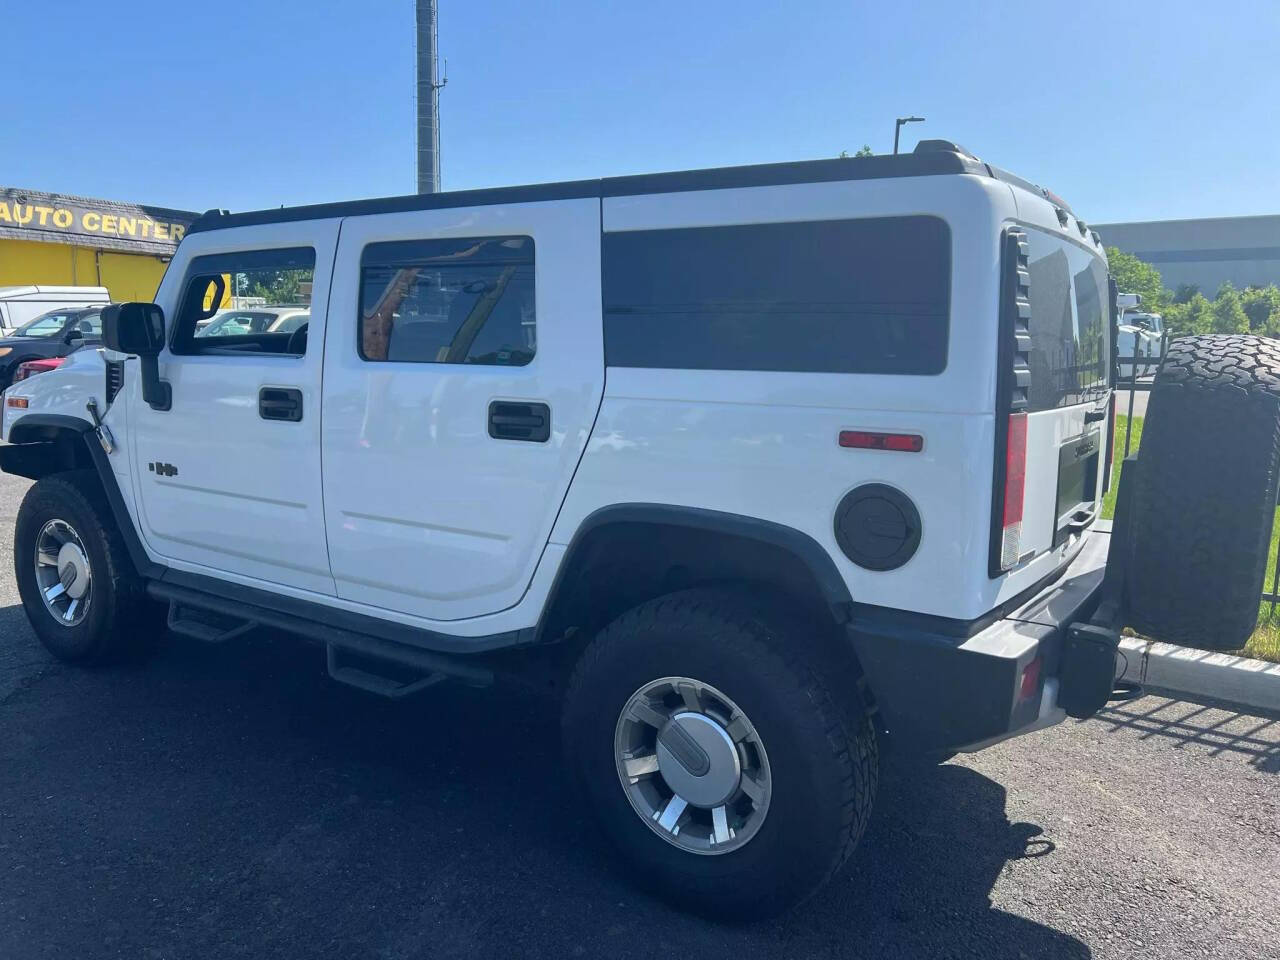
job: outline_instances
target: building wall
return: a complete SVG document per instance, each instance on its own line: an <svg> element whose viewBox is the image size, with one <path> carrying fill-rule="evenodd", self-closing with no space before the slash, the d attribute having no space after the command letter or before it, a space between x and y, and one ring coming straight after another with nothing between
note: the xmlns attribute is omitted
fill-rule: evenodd
<svg viewBox="0 0 1280 960"><path fill-rule="evenodd" d="M1223 283L1230 282L1238 288L1254 285L1280 284L1280 215L1106 224L1094 225L1106 245L1113 245L1150 263L1159 270L1166 287L1172 290L1185 283L1198 285L1203 293L1211 298Z"/></svg>
<svg viewBox="0 0 1280 960"><path fill-rule="evenodd" d="M35 242L23 240L0 239L0 286L33 284L106 286L114 301L151 301L167 266L166 262L153 255L124 253L68 244Z"/></svg>

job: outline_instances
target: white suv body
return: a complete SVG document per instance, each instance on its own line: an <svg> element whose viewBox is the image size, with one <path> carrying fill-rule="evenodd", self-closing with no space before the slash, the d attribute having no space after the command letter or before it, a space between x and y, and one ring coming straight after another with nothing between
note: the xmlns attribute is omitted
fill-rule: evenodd
<svg viewBox="0 0 1280 960"><path fill-rule="evenodd" d="M883 725L930 750L973 748L1062 719L1058 669L1064 626L1096 603L1108 538L1093 527L1109 473L1113 316L1103 247L1060 199L941 142L907 156L826 161L428 196L201 218L181 242L155 298L167 322L156 362L170 400L149 404L138 359L81 351L56 371L14 386L4 408L4 438L27 447L94 424L85 401L95 399L107 441L88 444L134 562L151 595L181 606L299 630L338 648L349 634L473 663L467 654L573 637L586 610L604 617L676 588L741 581L812 600L857 652L862 695L887 718ZM213 350L193 339L205 283L252 260L275 272L310 271L310 320L303 342L237 337ZM10 471L42 475L19 451L0 461ZM718 813L709 842L724 842Z"/></svg>
<svg viewBox="0 0 1280 960"><path fill-rule="evenodd" d="M246 250L311 247L317 262L308 340L327 345L304 356L160 357L163 376L173 385L174 410L156 411L143 404L136 376L106 416L130 456L111 458L144 546L155 562L430 628L463 639L535 627L560 561L580 524L594 511L618 503L656 503L720 511L770 521L804 533L826 548L856 602L959 620L977 619L1060 568L1083 546L1077 535L1055 545L1058 448L1086 431L1086 415L1106 404L1106 396L1028 414L1025 500L1018 565L997 578L989 575L1000 299L1001 230L1020 226L1066 259L1105 266L1100 247L1057 218L1052 201L990 176L968 174L804 183L520 203L494 203L192 230L168 269L155 301L174 317L188 265L195 257ZM945 368L935 376L608 366L606 377L600 245L626 232L917 216L921 210L945 223L950 235L950 313ZM361 252L370 242L488 235L530 235L536 248L537 352L520 367L365 362L356 349ZM831 525L836 506L848 491L868 481L896 486L915 501L923 521L920 547L908 563L892 571L868 571L843 557ZM545 402L554 413L551 440L537 445L495 440L485 431L487 408L494 400ZM258 390L271 384L301 389L304 409L324 413L287 426L257 417ZM848 430L919 434L925 447L915 454L841 448L838 434ZM28 409L84 416L81 402L60 400L57 377L32 382ZM183 482L159 483L145 465L158 460L182 465ZM391 449L360 441L369 422L401 440ZM1103 458L1097 458L1096 498L1101 498Z"/></svg>

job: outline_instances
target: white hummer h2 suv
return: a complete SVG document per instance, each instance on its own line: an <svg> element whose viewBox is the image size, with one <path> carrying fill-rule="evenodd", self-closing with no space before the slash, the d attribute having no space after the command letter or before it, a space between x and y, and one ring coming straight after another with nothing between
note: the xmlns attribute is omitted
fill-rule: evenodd
<svg viewBox="0 0 1280 960"><path fill-rule="evenodd" d="M165 631L217 642L267 626L321 642L334 679L400 697L448 677L483 686L502 670L562 665L564 759L637 878L691 908L737 914L778 910L809 895L847 859L869 820L881 748L937 758L1097 711L1112 693L1118 632L1124 618L1169 634L1247 607L1203 570L1183 571L1169 537L1197 519L1197 466L1181 471L1177 520L1105 530L1097 518L1110 475L1115 310L1100 240L1058 197L938 140L913 153L621 178L202 216L182 240L152 304L122 304L105 315L104 351L86 351L5 393L0 468L35 479L17 517L14 571L33 628L56 657L88 664L143 653ZM1273 389L1251 338L1192 338L1182 376L1158 380L1136 479L1120 508L1140 517L1165 429L1178 453L1179 396L1266 397L1274 433ZM235 296L309 305L309 322L289 332L195 332ZM1273 457L1237 471L1235 502L1276 500ZM1227 391L1196 365L1210 348L1240 360L1255 385ZM1231 548L1260 580L1247 521ZM1222 643L1239 643L1243 613ZM1160 561L1125 563L1140 548Z"/></svg>

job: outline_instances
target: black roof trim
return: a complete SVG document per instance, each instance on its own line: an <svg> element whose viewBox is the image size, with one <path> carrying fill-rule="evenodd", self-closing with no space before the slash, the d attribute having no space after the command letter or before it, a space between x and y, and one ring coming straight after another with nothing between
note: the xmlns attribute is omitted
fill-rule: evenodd
<svg viewBox="0 0 1280 960"><path fill-rule="evenodd" d="M942 150L906 154L840 158L615 177L610 178L360 200L230 214L211 210L190 225L188 233L251 225L470 206L624 196L773 185L963 174L997 176L991 167L972 157L956 152Z"/></svg>

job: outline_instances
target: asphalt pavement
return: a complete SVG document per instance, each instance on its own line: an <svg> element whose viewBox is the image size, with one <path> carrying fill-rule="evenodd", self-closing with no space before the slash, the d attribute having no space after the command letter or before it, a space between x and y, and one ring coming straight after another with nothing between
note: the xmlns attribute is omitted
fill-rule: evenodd
<svg viewBox="0 0 1280 960"><path fill-rule="evenodd" d="M696 918L652 899L631 886L566 782L559 753L556 706L546 697L503 689L479 691L444 685L411 702L391 703L330 683L318 649L266 633L219 647L174 638L149 664L126 669L80 670L51 662L32 636L5 560L0 579L0 958L151 958L688 957L711 958L896 957L1280 958L1280 721L1150 696L925 771L887 773L868 834L848 867L815 899L780 919L725 925ZM0 476L0 554L11 556L12 516L25 483Z"/></svg>

